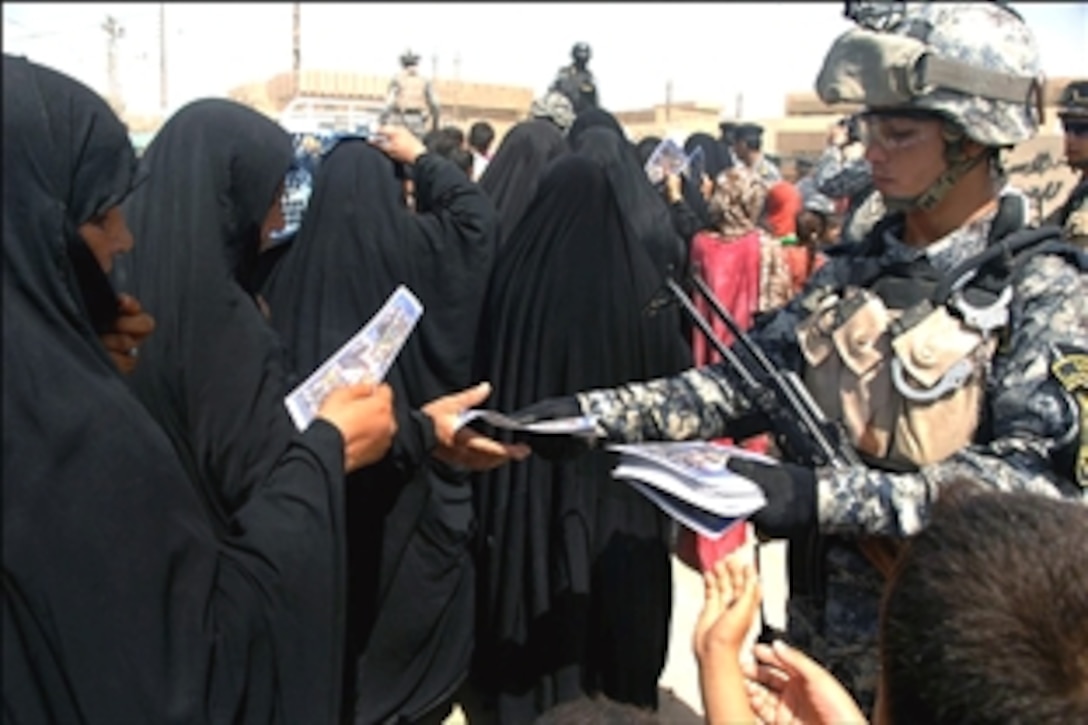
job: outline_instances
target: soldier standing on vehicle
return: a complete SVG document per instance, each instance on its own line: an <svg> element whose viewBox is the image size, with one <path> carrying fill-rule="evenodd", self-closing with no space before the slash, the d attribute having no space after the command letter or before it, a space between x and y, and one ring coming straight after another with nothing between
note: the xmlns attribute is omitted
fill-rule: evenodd
<svg viewBox="0 0 1088 725"><path fill-rule="evenodd" d="M587 108L598 107L598 95L596 83L593 74L587 67L591 56L591 50L589 44L582 42L578 42L572 47L571 54L573 62L569 65L561 68L550 90L559 92L570 100L576 114Z"/></svg>
<svg viewBox="0 0 1088 725"><path fill-rule="evenodd" d="M1048 221L1061 227L1065 238L1083 248L1088 248L1088 80L1077 80L1067 85L1061 96L1059 116L1064 130L1066 163L1080 175L1078 182L1063 205L1059 207Z"/></svg>
<svg viewBox="0 0 1088 725"><path fill-rule="evenodd" d="M383 114L382 123L405 126L421 139L431 129L437 129L439 122L439 108L431 82L420 75L418 67L420 56L408 50L400 58L402 69L391 81L388 89L386 109Z"/></svg>
<svg viewBox="0 0 1088 725"><path fill-rule="evenodd" d="M900 544L926 524L931 503L952 481L966 476L996 488L1088 501L1088 389L1088 257L1058 238L1053 227L1030 230L1022 200L1001 194L999 153L1037 133L1042 71L1034 35L1012 8L998 3L887 4L880 22L848 30L831 47L816 84L823 102L865 105L860 129L875 184L889 212L860 243L840 248L787 306L759 321L751 334L775 368L796 373L827 418L839 422L864 463L810 467L787 461L775 466L736 458L728 465L761 487L768 504L751 518L761 535L791 541L790 639L824 663L871 713L878 671L876 640L880 593ZM744 438L769 429L762 396L725 362L666 378L549 399L513 414L522 420L595 415L598 438L611 442ZM580 438L558 449L530 440L543 455L560 458L578 453ZM809 580L802 599L791 588L798 573ZM793 557L794 542L807 542L804 559Z"/></svg>

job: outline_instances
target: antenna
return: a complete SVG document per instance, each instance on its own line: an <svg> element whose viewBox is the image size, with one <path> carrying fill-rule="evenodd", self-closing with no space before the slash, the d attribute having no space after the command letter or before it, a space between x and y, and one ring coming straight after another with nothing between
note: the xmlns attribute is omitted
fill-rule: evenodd
<svg viewBox="0 0 1088 725"><path fill-rule="evenodd" d="M124 110L124 105L121 95L117 61L118 41L125 36L125 29L115 17L108 15L100 28L107 34L107 68L109 91L109 102L119 116Z"/></svg>
<svg viewBox="0 0 1088 725"><path fill-rule="evenodd" d="M294 91L294 95L298 95L300 88L301 54L301 4L297 2L292 3L292 76Z"/></svg>
<svg viewBox="0 0 1088 725"><path fill-rule="evenodd" d="M166 2L160 2L159 7L159 44L160 96L159 100L161 113L165 114L168 107L168 87L166 53L166 27L165 12Z"/></svg>

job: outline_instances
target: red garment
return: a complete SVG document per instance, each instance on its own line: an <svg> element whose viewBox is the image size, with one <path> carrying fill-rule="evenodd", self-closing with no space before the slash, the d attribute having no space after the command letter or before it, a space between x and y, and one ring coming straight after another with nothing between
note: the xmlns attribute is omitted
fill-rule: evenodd
<svg viewBox="0 0 1088 725"><path fill-rule="evenodd" d="M758 309L761 259L761 237L758 231L754 230L729 241L717 233L704 231L697 234L692 242L691 255L692 266L743 330L751 329L754 316ZM747 526L737 525L716 541L686 529L682 530L677 544L678 556L689 566L702 572L746 542ZM718 338L728 347L735 339L721 320L714 315L708 302L697 294L694 301L701 314L710 321ZM721 358L697 328L693 333L694 362L698 366L719 362ZM766 436L760 436L739 443L744 448L762 453L767 452L769 442ZM731 438L721 438L714 442L730 445L734 443Z"/></svg>
<svg viewBox="0 0 1088 725"><path fill-rule="evenodd" d="M766 198L764 208L764 219L767 228L772 235L779 239L796 234L796 217L802 211L803 205L801 194L793 184L781 180L770 187Z"/></svg>
<svg viewBox="0 0 1088 725"><path fill-rule="evenodd" d="M755 312L758 310L761 255L760 234L753 230L739 237L727 240L717 233L705 231L697 233L692 243L691 260L693 268L707 284L726 310L730 312L742 329L750 329ZM698 366L719 362L722 358L705 339L697 328L693 333L694 364ZM694 301L701 314L712 321L712 326L718 338L727 346L732 344L733 338L723 322L714 317L708 302L696 295Z"/></svg>

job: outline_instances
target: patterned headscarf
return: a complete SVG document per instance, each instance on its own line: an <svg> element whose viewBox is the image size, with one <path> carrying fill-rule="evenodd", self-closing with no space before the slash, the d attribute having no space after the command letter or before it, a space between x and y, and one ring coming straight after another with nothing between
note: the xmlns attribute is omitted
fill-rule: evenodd
<svg viewBox="0 0 1088 725"><path fill-rule="evenodd" d="M530 114L531 118L548 120L554 123L564 134L568 131L574 122L575 116L573 106L568 98L560 93L553 91L540 98L536 99L531 103Z"/></svg>
<svg viewBox="0 0 1088 725"><path fill-rule="evenodd" d="M742 165L736 165L720 173L715 184L715 189L709 203L709 211L712 224L725 238L734 238L742 235L755 228L762 212L767 193L767 188L760 178Z"/></svg>

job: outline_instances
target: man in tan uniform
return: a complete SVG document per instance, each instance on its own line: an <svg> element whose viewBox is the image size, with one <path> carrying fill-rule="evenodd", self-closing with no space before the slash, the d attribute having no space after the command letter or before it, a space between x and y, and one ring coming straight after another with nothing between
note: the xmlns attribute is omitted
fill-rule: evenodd
<svg viewBox="0 0 1088 725"><path fill-rule="evenodd" d="M439 108L430 82L418 73L419 56L408 49L400 58L402 70L391 80L387 96L387 104L381 122L405 126L421 139L429 127L437 130L439 121Z"/></svg>

